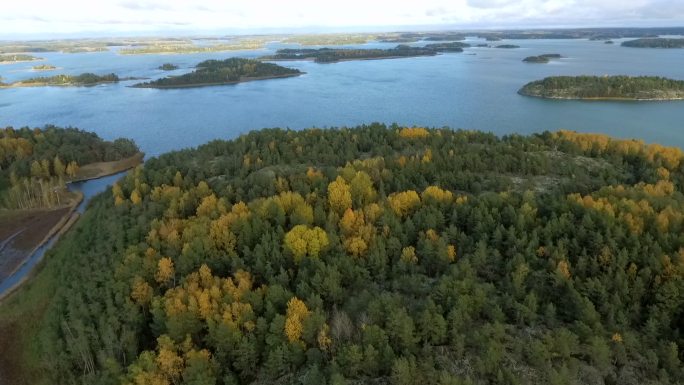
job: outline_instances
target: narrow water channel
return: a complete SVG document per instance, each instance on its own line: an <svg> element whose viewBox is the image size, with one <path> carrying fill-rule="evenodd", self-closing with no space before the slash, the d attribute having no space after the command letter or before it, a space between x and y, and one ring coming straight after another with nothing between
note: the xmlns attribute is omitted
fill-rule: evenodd
<svg viewBox="0 0 684 385"><path fill-rule="evenodd" d="M0 282L0 298L10 291L23 281L33 269L43 258L46 252L55 244L58 239L58 234L52 237L25 260L21 267L8 277ZM88 204L92 198L104 190L127 173L127 171L100 178L72 183L67 186L70 191L80 191L83 195L83 199L76 210L79 214L83 214Z"/></svg>

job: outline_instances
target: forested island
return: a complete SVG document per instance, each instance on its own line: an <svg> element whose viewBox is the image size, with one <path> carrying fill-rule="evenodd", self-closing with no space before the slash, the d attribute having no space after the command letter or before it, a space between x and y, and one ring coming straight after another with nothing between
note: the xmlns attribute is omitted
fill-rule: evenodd
<svg viewBox="0 0 684 385"><path fill-rule="evenodd" d="M512 44L501 44L503 45L498 45L493 48L506 49L515 49L520 48L520 46Z"/></svg>
<svg viewBox="0 0 684 385"><path fill-rule="evenodd" d="M625 47L642 48L684 48L684 38L645 38L643 39L639 39L627 41L623 42L621 45Z"/></svg>
<svg viewBox="0 0 684 385"><path fill-rule="evenodd" d="M264 56L259 59L263 60L275 61L284 60L312 60L318 63L334 63L343 61L358 60L388 59L399 58L425 56L433 56L443 52L462 52L464 47L470 47L468 43L454 42L449 43L438 43L428 44L423 47L418 47L406 45L399 45L394 48L388 49L346 49L342 48L298 49L279 49L274 55Z"/></svg>
<svg viewBox="0 0 684 385"><path fill-rule="evenodd" d="M118 139L112 142L104 141L94 134L71 128L63 129L52 126L42 128L0 129L0 283L11 274L46 240L72 223L75 218L72 214L81 197L79 193L67 191L66 182L99 177L119 172L137 165L141 162L142 156L133 142L126 139Z"/></svg>
<svg viewBox="0 0 684 385"><path fill-rule="evenodd" d="M265 63L258 60L239 58L230 58L223 60L207 60L197 64L194 71L179 76L167 77L148 82L133 85L132 87L143 88L181 88L210 86L232 84L248 81L281 78L296 76L303 74L300 70L280 66L273 63Z"/></svg>
<svg viewBox="0 0 684 385"><path fill-rule="evenodd" d="M35 66L32 67L32 70L37 71L49 71L56 70L57 68L56 66L44 64L43 65L39 65Z"/></svg>
<svg viewBox="0 0 684 385"><path fill-rule="evenodd" d="M677 100L684 99L684 81L668 79L661 77L641 76L637 77L627 76L555 76L528 83L519 90L520 95L530 96L553 99L594 99L617 100Z"/></svg>
<svg viewBox="0 0 684 385"><path fill-rule="evenodd" d="M534 63L548 63L553 59L559 59L563 57L559 54L541 54L543 55L534 56L530 56L523 59L523 62Z"/></svg>
<svg viewBox="0 0 684 385"><path fill-rule="evenodd" d="M26 79L14 83L2 85L5 87L25 87L48 86L77 87L84 86L94 86L99 84L114 83L119 82L121 79L116 74L98 75L91 73L84 73L79 75L67 75L63 74L46 77L37 77Z"/></svg>
<svg viewBox="0 0 684 385"><path fill-rule="evenodd" d="M14 63L27 62L43 60L42 58L36 57L31 55L21 54L14 54L12 55L0 55L0 64L10 64Z"/></svg>
<svg viewBox="0 0 684 385"><path fill-rule="evenodd" d="M413 47L406 45L398 45L397 47L389 49L354 49L332 48L308 49L280 49L273 55L265 56L261 57L261 60L277 61L282 60L312 60L318 63L333 63L342 61L357 60L382 59L398 58L422 56L433 56L437 54L436 50L420 47Z"/></svg>
<svg viewBox="0 0 684 385"><path fill-rule="evenodd" d="M158 67L158 69L165 71L170 71L175 70L179 68L178 66L170 63L165 63Z"/></svg>
<svg viewBox="0 0 684 385"><path fill-rule="evenodd" d="M499 137L475 131L390 127L375 124L353 128L297 131L268 129L151 159L91 202L89 210L50 253L32 284L4 302L0 314L0 370L10 384L394 384L677 384L684 376L682 361L684 290L684 204L681 149L568 131Z"/></svg>

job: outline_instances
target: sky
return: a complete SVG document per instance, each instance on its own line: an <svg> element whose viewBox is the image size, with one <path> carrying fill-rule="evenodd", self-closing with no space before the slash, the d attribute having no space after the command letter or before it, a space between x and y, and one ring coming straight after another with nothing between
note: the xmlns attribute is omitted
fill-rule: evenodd
<svg viewBox="0 0 684 385"><path fill-rule="evenodd" d="M67 36L102 36L173 33L201 33L316 32L327 31L332 32L390 30L412 27L423 29L433 27L456 29L477 29L551 27L652 26L684 26L684 0L411 0L356 0L334 1L312 0L87 0L0 0L0 38Z"/></svg>

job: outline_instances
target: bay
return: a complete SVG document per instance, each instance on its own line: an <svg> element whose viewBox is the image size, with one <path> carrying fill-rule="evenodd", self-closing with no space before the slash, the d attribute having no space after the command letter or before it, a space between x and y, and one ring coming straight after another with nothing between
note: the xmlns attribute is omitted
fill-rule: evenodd
<svg viewBox="0 0 684 385"><path fill-rule="evenodd" d="M128 88L134 81L91 87L69 88L52 87L0 89L0 126L42 126L46 124L77 127L97 133L105 139L129 136L150 156L177 149L196 146L216 138L229 139L251 130L267 127L301 129L311 127L350 126L373 122L486 130L499 135L515 133L525 134L562 128L586 132L594 132L684 147L684 102L658 102L557 101L522 97L515 92L528 81L556 75L655 75L684 80L684 50L621 48L619 39L612 45L586 40L506 40L487 44L518 44L520 49L471 48L462 53L444 54L432 57L358 61L324 64L302 61L279 63L307 72L299 77L251 82L225 86L169 90ZM187 72L198 62L210 58L255 57L271 53L285 45L274 43L260 50L181 55L119 55L115 51L83 54L41 53L47 63L63 68L52 73L78 74L84 72L115 73L122 77L154 78ZM51 73L30 71L31 62L0 66L0 75L8 82ZM524 56L558 52L565 57L547 64L522 63ZM156 68L166 62L180 65L180 70L165 72ZM389 43L370 43L353 47L395 47ZM467 39L470 44L486 43L479 39Z"/></svg>

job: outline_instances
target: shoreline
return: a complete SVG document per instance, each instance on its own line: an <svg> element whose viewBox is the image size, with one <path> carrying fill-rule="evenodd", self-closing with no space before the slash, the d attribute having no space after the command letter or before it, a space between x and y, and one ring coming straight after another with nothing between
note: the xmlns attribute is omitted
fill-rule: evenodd
<svg viewBox="0 0 684 385"><path fill-rule="evenodd" d="M57 207L49 211L57 210L63 208L68 207L69 211L63 215L57 223L53 225L43 238L29 252L26 258L11 271L5 279L9 279L28 263L31 258L38 250L49 242L54 237L58 237L69 229L64 227L67 225L71 226L73 223L72 219L73 215L77 215L79 214L75 211L84 198L83 194L78 191L78 198L73 201L69 206ZM0 302L5 298L18 289L30 276L33 270L32 268L28 273L13 285L3 292L0 292Z"/></svg>
<svg viewBox="0 0 684 385"><path fill-rule="evenodd" d="M262 77L248 77L242 78L236 81L227 82L207 83L181 84L183 85L156 86L158 85L132 85L127 87L134 88L166 89L198 88L203 87L218 86L227 85L231 85L253 81L275 79L295 77L302 75L307 73L305 72L300 72L298 73L266 76Z"/></svg>
<svg viewBox="0 0 684 385"><path fill-rule="evenodd" d="M70 206L65 206L54 208L50 211L66 207L69 207L69 211L63 215L60 219L48 232L30 251L21 263L9 273L5 279L8 279L18 272L21 268L25 266L40 248L46 245L52 240L58 241L60 237L68 231L77 221L80 215L76 210L85 198L82 192L77 192L79 198L71 202ZM97 179L122 172L133 168L142 163L144 153L139 152L130 157L122 159L117 161L92 163L82 167L94 166L86 171L98 171L93 175L84 176L70 181L66 184ZM7 298L24 284L34 273L40 261L14 284L3 292L0 292L0 303ZM27 211L25 210L16 210L19 211Z"/></svg>
<svg viewBox="0 0 684 385"><path fill-rule="evenodd" d="M551 96L547 96L531 94L518 91L518 94L522 96L537 98L541 99L558 100L577 100L600 101L633 101L637 102L642 101L679 101L684 100L684 96L675 98L640 98L618 97L573 97Z"/></svg>

